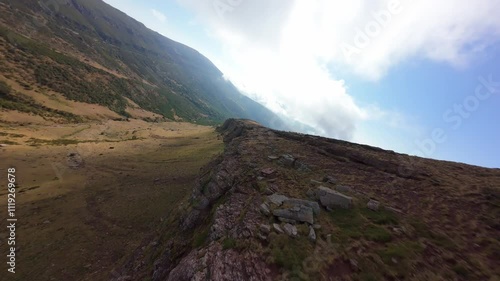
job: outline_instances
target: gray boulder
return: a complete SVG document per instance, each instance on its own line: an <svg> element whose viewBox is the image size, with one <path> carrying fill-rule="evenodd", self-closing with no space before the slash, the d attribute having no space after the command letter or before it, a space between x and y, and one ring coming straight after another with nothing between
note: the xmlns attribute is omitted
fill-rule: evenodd
<svg viewBox="0 0 500 281"><path fill-rule="evenodd" d="M380 207L380 202L371 199L367 204L367 208L372 210L374 211L378 211Z"/></svg>
<svg viewBox="0 0 500 281"><path fill-rule="evenodd" d="M274 223L273 226L274 230L278 233L281 234L285 232L281 229L281 228L279 224Z"/></svg>
<svg viewBox="0 0 500 281"><path fill-rule="evenodd" d="M341 193L335 191L329 188L322 186L320 186L316 192L316 195L322 205L327 208L336 208L334 207L346 208L346 209L351 207L353 203L352 202L352 197L347 196Z"/></svg>
<svg viewBox="0 0 500 281"><path fill-rule="evenodd" d="M327 175L325 177L324 175L323 182L332 184L336 184L337 182L337 178L336 180L333 176Z"/></svg>
<svg viewBox="0 0 500 281"><path fill-rule="evenodd" d="M308 237L311 241L315 242L313 241L316 241L316 234L314 229L311 225L309 228L309 230L310 228Z"/></svg>
<svg viewBox="0 0 500 281"><path fill-rule="evenodd" d="M295 160L296 160L292 155L288 154L283 154L285 155L282 155L279 161L282 165L286 167L293 168L294 166Z"/></svg>
<svg viewBox="0 0 500 281"><path fill-rule="evenodd" d="M263 177L269 178L273 178L275 176L276 170L275 170L271 168L264 168L266 169L262 169L260 172Z"/></svg>
<svg viewBox="0 0 500 281"><path fill-rule="evenodd" d="M270 202L278 206L280 206L284 203L283 202L289 199L288 197L280 194L273 194L269 196L267 196L267 197Z"/></svg>
<svg viewBox="0 0 500 281"><path fill-rule="evenodd" d="M338 186L334 188L337 190L335 191L342 192L352 192L352 188L348 186Z"/></svg>
<svg viewBox="0 0 500 281"><path fill-rule="evenodd" d="M318 203L317 202L301 199L290 198L282 203L294 206L298 206L303 205L312 208L315 215L318 215L320 212L320 207Z"/></svg>
<svg viewBox="0 0 500 281"><path fill-rule="evenodd" d="M273 211L273 215L278 217L301 222L305 222L311 224L315 223L314 222L313 213L313 209L310 207L302 205L287 209L276 209Z"/></svg>
<svg viewBox="0 0 500 281"><path fill-rule="evenodd" d="M295 161L294 166L297 171L302 172L309 172L311 171L310 167L306 164L300 161Z"/></svg>
<svg viewBox="0 0 500 281"><path fill-rule="evenodd" d="M268 205L266 203L262 203L260 206L260 212L266 216L269 216L271 212L270 211Z"/></svg>
<svg viewBox="0 0 500 281"><path fill-rule="evenodd" d="M297 235L297 228L293 225L286 223L283 227L284 232L288 235L292 237L296 237Z"/></svg>
<svg viewBox="0 0 500 281"><path fill-rule="evenodd" d="M265 224L261 224L260 227L261 232L265 233L267 233L265 234L270 233L271 229L270 225Z"/></svg>

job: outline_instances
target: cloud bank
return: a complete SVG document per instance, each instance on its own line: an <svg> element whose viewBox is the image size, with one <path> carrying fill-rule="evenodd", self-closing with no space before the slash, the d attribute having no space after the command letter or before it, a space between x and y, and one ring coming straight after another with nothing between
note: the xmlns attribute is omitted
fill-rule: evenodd
<svg viewBox="0 0 500 281"><path fill-rule="evenodd" d="M382 78L395 66L411 59L425 59L449 64L454 67L465 67L480 52L497 41L500 36L500 18L495 13L500 10L500 0L480 0L472 2L464 0L421 1L397 0L361 0L343 1L321 0L312 1L260 0L178 0L179 3L195 12L200 22L207 24L210 36L222 43L224 56L213 59L226 75L242 92L264 104L277 113L315 128L319 134L344 139L352 139L360 122L377 120L390 125L406 118L400 113L385 110L372 106L362 106L349 95L346 82L330 69L342 69L365 79L375 81Z"/></svg>

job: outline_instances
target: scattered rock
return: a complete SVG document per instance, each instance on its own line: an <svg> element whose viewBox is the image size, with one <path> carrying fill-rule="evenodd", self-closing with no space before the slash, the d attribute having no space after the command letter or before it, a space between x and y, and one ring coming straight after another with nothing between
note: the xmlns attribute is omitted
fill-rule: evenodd
<svg viewBox="0 0 500 281"><path fill-rule="evenodd" d="M274 223L273 222L273 227L276 232L280 234L284 233L284 232L278 224Z"/></svg>
<svg viewBox="0 0 500 281"><path fill-rule="evenodd" d="M315 223L314 222L313 213L313 209L310 207L302 205L287 209L276 209L273 211L273 215L279 217L287 219L295 220L301 222L305 222L311 224Z"/></svg>
<svg viewBox="0 0 500 281"><path fill-rule="evenodd" d="M315 242L313 241L316 241L316 234L314 229L311 225L309 228L309 230L310 228L308 237L311 241Z"/></svg>
<svg viewBox="0 0 500 281"><path fill-rule="evenodd" d="M271 213L267 204L266 203L262 203L260 206L260 211L263 215L268 216L271 214Z"/></svg>
<svg viewBox="0 0 500 281"><path fill-rule="evenodd" d="M286 167L293 168L294 166L295 160L296 160L292 155L288 154L284 154L283 156L282 154L280 161L279 161L282 165Z"/></svg>
<svg viewBox="0 0 500 281"><path fill-rule="evenodd" d="M50 220L46 220L42 223L45 224L49 224L50 222Z"/></svg>
<svg viewBox="0 0 500 281"><path fill-rule="evenodd" d="M406 233L406 229L403 225L403 227L396 227L392 228L393 232L397 235L400 236Z"/></svg>
<svg viewBox="0 0 500 281"><path fill-rule="evenodd" d="M354 259L350 259L349 261L352 269L357 270L359 269L358 265L358 261Z"/></svg>
<svg viewBox="0 0 500 281"><path fill-rule="evenodd" d="M258 181L262 181L264 178L265 177L259 176L257 178Z"/></svg>
<svg viewBox="0 0 500 281"><path fill-rule="evenodd" d="M279 159L279 157L277 156L272 155L268 156L268 159L272 161L275 160Z"/></svg>
<svg viewBox="0 0 500 281"><path fill-rule="evenodd" d="M336 184L337 182L337 181L334 177L329 175L325 175L323 179L323 182L332 184Z"/></svg>
<svg viewBox="0 0 500 281"><path fill-rule="evenodd" d="M352 192L352 188L348 186L337 186L335 189L339 192Z"/></svg>
<svg viewBox="0 0 500 281"><path fill-rule="evenodd" d="M266 177L270 177L274 175L276 171L274 169L270 168L265 168L260 171L262 176Z"/></svg>
<svg viewBox="0 0 500 281"><path fill-rule="evenodd" d="M84 162L83 158L79 154L75 152L70 152L72 153L68 153L67 158L67 163L70 168L77 169L83 166L84 166Z"/></svg>
<svg viewBox="0 0 500 281"><path fill-rule="evenodd" d="M297 168L297 171L302 172L307 172L311 171L310 167L306 164L300 161L295 161L294 166L296 170Z"/></svg>
<svg viewBox="0 0 500 281"><path fill-rule="evenodd" d="M265 224L261 224L260 227L260 229L262 232L267 234L270 233L271 229L270 225Z"/></svg>
<svg viewBox="0 0 500 281"><path fill-rule="evenodd" d="M274 194L274 191L269 188L265 188L265 190L263 192L264 195L270 195Z"/></svg>
<svg viewBox="0 0 500 281"><path fill-rule="evenodd" d="M333 208L337 207L346 208L346 209L351 207L352 205L352 197L347 196L343 194L332 190L332 189L323 186L319 186L316 195L319 199L322 205L327 208Z"/></svg>
<svg viewBox="0 0 500 281"><path fill-rule="evenodd" d="M292 237L296 237L297 235L297 228L295 226L288 223L286 223L283 227L284 232L288 235Z"/></svg>
<svg viewBox="0 0 500 281"><path fill-rule="evenodd" d="M286 200L282 203L294 206L298 206L303 205L312 208L315 215L318 215L320 212L320 207L318 203L316 202L307 200L290 198Z"/></svg>
<svg viewBox="0 0 500 281"><path fill-rule="evenodd" d="M398 264L398 262L396 258L392 258L391 260L394 264Z"/></svg>
<svg viewBox="0 0 500 281"><path fill-rule="evenodd" d="M310 181L311 184L316 185L321 185L322 183L322 182L312 179Z"/></svg>
<svg viewBox="0 0 500 281"><path fill-rule="evenodd" d="M288 197L280 194L273 194L269 196L267 196L267 197L270 202L278 206L280 206L284 203L283 202L289 199Z"/></svg>
<svg viewBox="0 0 500 281"><path fill-rule="evenodd" d="M312 227L315 229L321 229L321 225L317 224L314 224Z"/></svg>
<svg viewBox="0 0 500 281"><path fill-rule="evenodd" d="M395 213L401 214L404 212L400 210L392 207L385 207L385 210L388 210Z"/></svg>
<svg viewBox="0 0 500 281"><path fill-rule="evenodd" d="M311 199L317 200L318 199L316 195L316 192L311 189L308 189L306 193L307 196Z"/></svg>
<svg viewBox="0 0 500 281"><path fill-rule="evenodd" d="M260 234L256 235L262 240L267 241L267 236Z"/></svg>
<svg viewBox="0 0 500 281"><path fill-rule="evenodd" d="M5 144L0 144L0 147L7 147L9 145Z"/></svg>
<svg viewBox="0 0 500 281"><path fill-rule="evenodd" d="M114 147L109 147L109 149L114 149Z"/></svg>
<svg viewBox="0 0 500 281"><path fill-rule="evenodd" d="M377 200L370 199L370 200L367 204L367 208L374 211L378 211L380 207L380 202L376 201Z"/></svg>

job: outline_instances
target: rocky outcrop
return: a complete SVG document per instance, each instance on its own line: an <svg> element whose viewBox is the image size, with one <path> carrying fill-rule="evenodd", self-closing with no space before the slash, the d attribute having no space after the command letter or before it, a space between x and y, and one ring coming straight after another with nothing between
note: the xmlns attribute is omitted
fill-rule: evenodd
<svg viewBox="0 0 500 281"><path fill-rule="evenodd" d="M269 281L273 280L272 271L259 255L250 251L239 252L232 249L224 250L221 244L217 242L213 242L206 248L192 251L185 257L179 263L170 273L166 280L171 281L189 280L224 281L244 280L259 281Z"/></svg>

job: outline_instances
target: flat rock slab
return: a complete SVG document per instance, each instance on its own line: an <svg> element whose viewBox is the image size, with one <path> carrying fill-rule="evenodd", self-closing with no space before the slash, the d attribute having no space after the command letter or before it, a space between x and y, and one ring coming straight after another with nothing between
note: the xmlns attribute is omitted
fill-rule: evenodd
<svg viewBox="0 0 500 281"><path fill-rule="evenodd" d="M333 208L337 207L344 208L346 209L351 207L353 203L352 202L352 197L347 196L341 193L335 191L329 188L323 186L319 186L316 195L319 198L320 202L324 207L329 208Z"/></svg>
<svg viewBox="0 0 500 281"><path fill-rule="evenodd" d="M288 200L290 199L286 196L279 194L274 194L267 196L267 199L272 203L278 206L280 206L282 205L284 201Z"/></svg>
<svg viewBox="0 0 500 281"><path fill-rule="evenodd" d="M300 199L291 198L286 200L282 203L294 206L298 206L303 205L312 208L314 214L317 215L320 213L320 207L318 203L314 201Z"/></svg>
<svg viewBox="0 0 500 281"><path fill-rule="evenodd" d="M276 209L273 211L273 215L278 217L280 218L284 218L289 220L293 220L301 222L305 222L310 224L314 224L313 209L310 207L306 207L308 206L300 205L302 206L298 206L288 209Z"/></svg>

